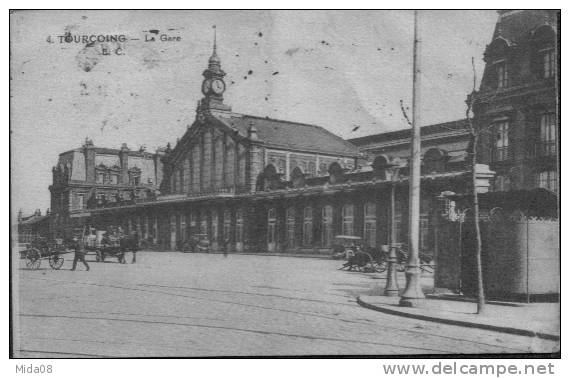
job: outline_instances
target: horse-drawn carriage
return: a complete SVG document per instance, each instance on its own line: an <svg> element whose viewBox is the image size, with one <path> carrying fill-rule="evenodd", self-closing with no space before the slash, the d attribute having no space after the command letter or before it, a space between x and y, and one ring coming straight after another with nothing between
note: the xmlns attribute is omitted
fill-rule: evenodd
<svg viewBox="0 0 570 378"><path fill-rule="evenodd" d="M185 252L199 253L197 252L206 253L210 253L210 242L207 234L192 234L189 239L185 241L181 241L181 240L177 242L178 250Z"/></svg>
<svg viewBox="0 0 570 378"><path fill-rule="evenodd" d="M51 268L58 271L62 266L64 262L64 258L62 255L69 252L62 239L56 239L52 241L48 241L47 238L41 237L35 239L30 243L23 244L20 253L20 257L26 261L26 268L35 270L40 268L41 262L43 260L47 260Z"/></svg>
<svg viewBox="0 0 570 378"><path fill-rule="evenodd" d="M382 273L387 269L389 261L390 251L390 246L385 245L380 248L362 247L361 243L362 238L354 236L339 235L335 237L336 244L333 247L332 259L344 259L347 261L338 269L352 270L364 272L375 272ZM392 246L395 250L396 254L395 269L399 272L404 272L406 268L408 257L408 251L404 244L399 243ZM419 252L420 268L423 272L429 273L433 273L434 267L433 257L429 253Z"/></svg>
<svg viewBox="0 0 570 378"><path fill-rule="evenodd" d="M84 237L85 247L87 252L95 253L96 262L104 262L106 258L111 257L117 258L118 263L126 263L125 257L127 252L131 252L136 253L139 249L138 240L137 235L133 233L129 234L124 234L120 228L108 227L108 230L98 230L91 228Z"/></svg>

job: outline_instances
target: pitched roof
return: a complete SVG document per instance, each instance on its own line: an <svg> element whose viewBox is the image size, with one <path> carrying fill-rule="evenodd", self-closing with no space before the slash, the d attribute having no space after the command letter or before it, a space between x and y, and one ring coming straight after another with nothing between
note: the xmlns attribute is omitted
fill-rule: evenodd
<svg viewBox="0 0 570 378"><path fill-rule="evenodd" d="M347 156L355 156L359 153L356 146L349 142L319 126L294 122L234 113L215 113L216 118L228 126L237 130L241 136L247 137L250 126L254 126L257 130L258 137L265 145L282 148L304 151L308 151L329 154Z"/></svg>

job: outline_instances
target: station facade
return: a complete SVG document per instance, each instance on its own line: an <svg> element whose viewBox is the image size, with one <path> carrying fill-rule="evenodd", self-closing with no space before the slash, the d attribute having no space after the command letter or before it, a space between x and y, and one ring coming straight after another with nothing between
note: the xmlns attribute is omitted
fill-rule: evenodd
<svg viewBox="0 0 570 378"><path fill-rule="evenodd" d="M318 126L235 113L224 101L225 75L215 45L202 84L203 99L197 104L195 121L173 148L169 146L153 154L142 151L131 151L125 146L116 150L96 147L88 140L82 148L62 154L54 173L54 183L51 187L54 230L61 230L87 223L94 225L121 222L161 248L174 249L194 234L207 235L214 249L302 252L327 250L336 234L359 235L372 247L389 242L391 187L395 187L394 242L406 241L407 165L410 131L404 130L345 140ZM555 120L556 94L554 76L555 11L500 11L492 40L485 50L486 65L480 89L475 93L474 122L482 130L479 150L482 191L502 191L541 188L556 192L557 174L558 129ZM433 247L437 209L435 197L442 191L467 194L469 186L467 159L469 146L467 119L422 127L423 194L421 206L421 244L426 250Z"/></svg>

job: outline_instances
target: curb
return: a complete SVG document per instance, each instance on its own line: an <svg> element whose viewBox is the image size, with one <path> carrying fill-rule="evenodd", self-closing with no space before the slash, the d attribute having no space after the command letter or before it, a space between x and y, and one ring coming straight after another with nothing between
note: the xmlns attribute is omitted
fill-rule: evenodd
<svg viewBox="0 0 570 378"><path fill-rule="evenodd" d="M364 302L359 296L355 299L359 305L365 308L392 315L400 316L415 319L465 327L476 328L498 332L531 337L536 337L548 340L559 341L561 336L541 332L537 332L526 329L498 326L486 324L465 321L450 319L440 318L432 316L417 314L412 314L405 312L374 305Z"/></svg>

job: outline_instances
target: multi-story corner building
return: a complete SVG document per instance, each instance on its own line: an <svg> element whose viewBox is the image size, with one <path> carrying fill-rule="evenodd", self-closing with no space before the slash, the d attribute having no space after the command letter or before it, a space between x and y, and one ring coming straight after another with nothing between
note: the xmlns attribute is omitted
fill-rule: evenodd
<svg viewBox="0 0 570 378"><path fill-rule="evenodd" d="M166 151L161 150L154 154L143 151L131 151L125 143L118 149L96 147L91 140L87 139L82 147L59 154L58 164L52 168L53 184L49 187L51 194L51 213L52 227L58 236L68 237L73 228L82 224L75 219L75 213L91 208L119 206L139 200L149 200L156 197L157 191L162 180L162 166L160 159Z"/></svg>
<svg viewBox="0 0 570 378"><path fill-rule="evenodd" d="M557 119L557 106L558 35L557 28L560 12L552 10L499 10L499 17L492 38L484 53L485 67L479 91L475 95L473 111L475 124L481 131L480 161L488 164L496 173L493 190L500 191L527 189L540 187L554 192L558 190L559 125Z"/></svg>

